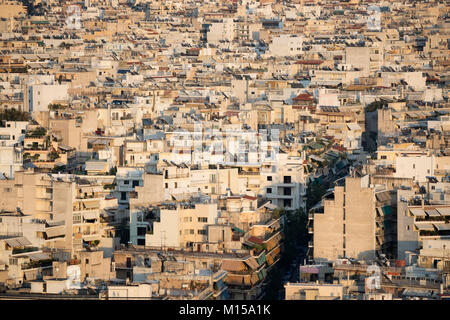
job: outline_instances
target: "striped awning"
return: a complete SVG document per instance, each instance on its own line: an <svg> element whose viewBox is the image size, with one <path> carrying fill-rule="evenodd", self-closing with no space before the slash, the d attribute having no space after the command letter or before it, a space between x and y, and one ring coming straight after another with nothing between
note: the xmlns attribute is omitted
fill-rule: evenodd
<svg viewBox="0 0 450 320"><path fill-rule="evenodd" d="M252 269L257 269L259 266L255 258L253 257L251 257L244 262Z"/></svg>
<svg viewBox="0 0 450 320"><path fill-rule="evenodd" d="M424 217L426 216L426 214L423 209L415 208L411 209L410 210L410 211L413 216L417 216Z"/></svg>
<svg viewBox="0 0 450 320"><path fill-rule="evenodd" d="M6 239L5 241L9 246L14 248L16 247L20 247L31 246L32 244L29 240L24 237L15 237L17 238Z"/></svg>
<svg viewBox="0 0 450 320"><path fill-rule="evenodd" d="M437 223L436 225L435 223L435 227L440 231L446 231L450 230L450 224Z"/></svg>
<svg viewBox="0 0 450 320"><path fill-rule="evenodd" d="M429 216L440 216L440 214L437 210L433 209L427 209L429 210L425 210L426 214Z"/></svg>
<svg viewBox="0 0 450 320"><path fill-rule="evenodd" d="M245 266L242 260L223 260L222 265L222 269L228 271L241 271L245 270Z"/></svg>
<svg viewBox="0 0 450 320"><path fill-rule="evenodd" d="M383 202L387 201L391 199L391 196L389 192L380 192L382 193L377 193L376 196L377 200L381 202Z"/></svg>
<svg viewBox="0 0 450 320"><path fill-rule="evenodd" d="M64 236L65 234L65 226L59 226L57 227L47 228L45 231L47 235L47 238L51 238L59 236Z"/></svg>
<svg viewBox="0 0 450 320"><path fill-rule="evenodd" d="M443 216L450 216L450 207L446 207L448 208L437 208L437 211Z"/></svg>
<svg viewBox="0 0 450 320"><path fill-rule="evenodd" d="M46 260L51 259L50 255L46 253L41 252L38 252L34 253L29 253L28 256L30 259L35 261Z"/></svg>
<svg viewBox="0 0 450 320"><path fill-rule="evenodd" d="M416 227L421 231L434 231L434 229L433 224L427 223L422 223L418 224L415 224Z"/></svg>
<svg viewBox="0 0 450 320"><path fill-rule="evenodd" d="M83 215L84 219L91 220L89 219L94 219L98 218L98 212L95 210L91 210L93 211L87 211L83 212Z"/></svg>
<svg viewBox="0 0 450 320"><path fill-rule="evenodd" d="M99 203L97 202L83 202L84 207L87 209L94 209L99 208Z"/></svg>

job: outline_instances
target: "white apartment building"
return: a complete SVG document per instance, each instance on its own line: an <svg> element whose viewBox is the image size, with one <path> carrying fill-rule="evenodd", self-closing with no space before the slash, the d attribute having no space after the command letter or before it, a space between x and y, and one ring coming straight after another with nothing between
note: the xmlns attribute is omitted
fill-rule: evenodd
<svg viewBox="0 0 450 320"><path fill-rule="evenodd" d="M427 181L427 176L433 176L435 167L435 156L433 155L429 156L425 155L414 155L404 154L395 158L395 165L396 171L394 175L395 177L404 178L413 178L414 181L423 182Z"/></svg>
<svg viewBox="0 0 450 320"><path fill-rule="evenodd" d="M172 207L168 206L160 211L160 221L153 223L152 231L146 235L145 240L145 246L156 247L185 248L192 247L197 243L201 244L207 240L207 226L211 224L216 224L218 215L217 203L190 203L185 205L181 204Z"/></svg>
<svg viewBox="0 0 450 320"><path fill-rule="evenodd" d="M130 198L134 197L135 187L143 185L143 180L144 168L130 167L118 167L116 175L116 189L115 194L118 199L118 204L126 207L129 203Z"/></svg>
<svg viewBox="0 0 450 320"><path fill-rule="evenodd" d="M271 55L276 56L293 56L298 55L303 53L302 47L303 45L303 38L296 35L280 35L273 38L272 42L269 46L269 50Z"/></svg>
<svg viewBox="0 0 450 320"><path fill-rule="evenodd" d="M289 210L296 210L301 208L305 209L306 202L306 176L304 170L303 163L304 159L301 157L295 157L284 154L279 154L277 162L264 162L261 168L260 183L261 188L260 193L268 199L275 206Z"/></svg>
<svg viewBox="0 0 450 320"><path fill-rule="evenodd" d="M68 94L69 86L68 84L54 85L37 84L35 85L28 86L28 110L31 112L48 111L48 105L56 101L64 101L68 100L69 96Z"/></svg>
<svg viewBox="0 0 450 320"><path fill-rule="evenodd" d="M234 38L236 26L232 18L228 18L223 20L223 22L212 23L207 34L207 39L208 43L215 44L219 44L220 40L232 42Z"/></svg>

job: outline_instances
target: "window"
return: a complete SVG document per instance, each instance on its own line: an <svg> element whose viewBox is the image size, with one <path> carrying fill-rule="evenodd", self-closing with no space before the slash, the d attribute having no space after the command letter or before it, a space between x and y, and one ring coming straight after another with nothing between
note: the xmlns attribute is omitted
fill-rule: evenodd
<svg viewBox="0 0 450 320"><path fill-rule="evenodd" d="M81 215L74 215L73 218L73 222L74 224L79 223L81 223Z"/></svg>
<svg viewBox="0 0 450 320"><path fill-rule="evenodd" d="M124 184L127 185L129 185L129 181L128 180L124 180Z"/></svg>
<svg viewBox="0 0 450 320"><path fill-rule="evenodd" d="M382 155L381 158L382 159L387 159L387 156L386 155Z"/></svg>
<svg viewBox="0 0 450 320"><path fill-rule="evenodd" d="M291 176L284 176L284 183L291 183Z"/></svg>
<svg viewBox="0 0 450 320"><path fill-rule="evenodd" d="M165 187L167 190L168 187L168 183L165 183Z"/></svg>
<svg viewBox="0 0 450 320"><path fill-rule="evenodd" d="M272 193L272 188L267 188L267 193Z"/></svg>
<svg viewBox="0 0 450 320"><path fill-rule="evenodd" d="M267 176L267 181L272 181L272 176Z"/></svg>
<svg viewBox="0 0 450 320"><path fill-rule="evenodd" d="M174 185L175 188L177 188L177 182L175 182Z"/></svg>
<svg viewBox="0 0 450 320"><path fill-rule="evenodd" d="M139 186L139 181L137 180L133 180L132 185L134 187Z"/></svg>
<svg viewBox="0 0 450 320"><path fill-rule="evenodd" d="M206 230L202 229L199 229L198 232L199 235L206 235Z"/></svg>
<svg viewBox="0 0 450 320"><path fill-rule="evenodd" d="M87 264L89 264L89 259L86 259L85 262Z"/></svg>
<svg viewBox="0 0 450 320"><path fill-rule="evenodd" d="M205 217L198 217L198 222L207 223L208 219Z"/></svg>
<svg viewBox="0 0 450 320"><path fill-rule="evenodd" d="M284 207L291 207L291 203L292 203L290 199L285 199L283 205L284 203Z"/></svg>
<svg viewBox="0 0 450 320"><path fill-rule="evenodd" d="M139 236L145 236L147 230L146 227L138 227L137 234Z"/></svg>
<svg viewBox="0 0 450 320"><path fill-rule="evenodd" d="M415 164L413 164L413 169L415 169Z"/></svg>
<svg viewBox="0 0 450 320"><path fill-rule="evenodd" d="M195 234L194 233L194 229L191 229L189 230L191 235Z"/></svg>

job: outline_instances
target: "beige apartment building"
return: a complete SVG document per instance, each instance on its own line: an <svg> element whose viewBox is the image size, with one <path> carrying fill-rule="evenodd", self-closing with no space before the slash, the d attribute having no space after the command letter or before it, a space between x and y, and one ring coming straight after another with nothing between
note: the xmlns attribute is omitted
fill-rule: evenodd
<svg viewBox="0 0 450 320"><path fill-rule="evenodd" d="M313 252L313 257L315 261L333 261L339 258L348 257L364 260L372 260L376 258L377 242L376 235L377 227L376 223L377 211L377 203L376 192L374 188L369 186L369 176L363 177L349 177L345 178L345 184L337 186L322 198L322 203L311 210L309 215L310 221L310 230L313 234L313 243L310 243L310 248Z"/></svg>
<svg viewBox="0 0 450 320"><path fill-rule="evenodd" d="M326 284L304 283L288 283L284 285L285 291L285 300L343 300L345 295L347 291L347 288L340 284Z"/></svg>

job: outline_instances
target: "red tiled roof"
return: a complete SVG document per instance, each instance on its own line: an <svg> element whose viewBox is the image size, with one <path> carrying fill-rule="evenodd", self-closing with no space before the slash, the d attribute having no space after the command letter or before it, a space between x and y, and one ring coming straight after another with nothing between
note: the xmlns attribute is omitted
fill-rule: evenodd
<svg viewBox="0 0 450 320"><path fill-rule="evenodd" d="M332 148L336 150L341 152L345 152L346 150L346 148L341 146L336 145L335 144Z"/></svg>
<svg viewBox="0 0 450 320"><path fill-rule="evenodd" d="M308 94L300 94L296 97L292 99L294 100L299 101L310 101L314 99L312 95Z"/></svg>
<svg viewBox="0 0 450 320"><path fill-rule="evenodd" d="M295 64L312 65L319 65L323 63L325 61L321 60L300 60L295 63Z"/></svg>

